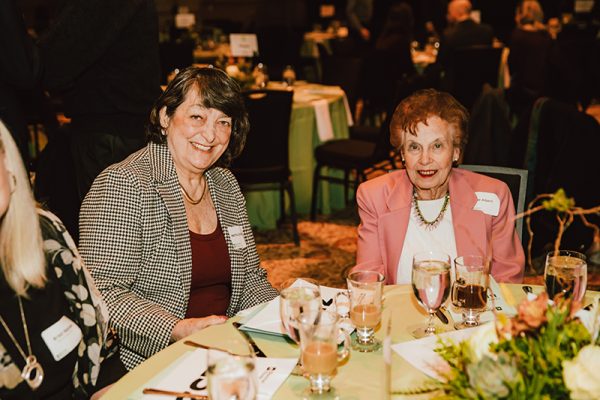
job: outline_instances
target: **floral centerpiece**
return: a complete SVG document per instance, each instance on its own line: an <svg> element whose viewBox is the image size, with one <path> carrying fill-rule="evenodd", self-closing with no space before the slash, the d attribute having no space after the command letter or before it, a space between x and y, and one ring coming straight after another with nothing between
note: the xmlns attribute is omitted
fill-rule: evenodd
<svg viewBox="0 0 600 400"><path fill-rule="evenodd" d="M557 297L554 303L549 303L547 294L543 293L533 300L526 300L518 306L518 315L512 318L499 314L495 323L484 325L467 340L457 343L440 340L436 352L447 362L440 374L446 379L430 388L442 394L436 398L452 399L600 399L600 348L598 341L598 311L594 312L586 323L582 322L579 303ZM594 310L598 310L597 300Z"/></svg>

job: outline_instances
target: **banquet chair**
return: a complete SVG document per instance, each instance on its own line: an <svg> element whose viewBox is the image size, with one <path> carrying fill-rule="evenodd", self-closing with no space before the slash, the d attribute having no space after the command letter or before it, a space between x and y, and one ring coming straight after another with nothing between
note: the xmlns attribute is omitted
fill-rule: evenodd
<svg viewBox="0 0 600 400"><path fill-rule="evenodd" d="M238 180L243 191L250 191L273 190L273 186L279 190L280 201L281 223L285 218L285 191L289 197L293 239L295 244L299 246L299 239L295 201L291 172L289 166L289 152L288 139L293 97L293 91L261 90L252 90L244 93L244 99L250 122L250 127L243 152L238 158L233 161L231 170Z"/></svg>
<svg viewBox="0 0 600 400"><path fill-rule="evenodd" d="M502 181L506 183L511 193L517 214L524 212L525 207L528 179L528 170L496 166L482 165L463 164L458 167L485 175ZM522 239L523 222L523 218L516 219L516 229L520 239Z"/></svg>
<svg viewBox="0 0 600 400"><path fill-rule="evenodd" d="M388 113L387 120L381 125L377 142L355 139L340 139L328 141L316 147L315 152L316 167L314 171L311 206L311 221L316 219L319 182L324 181L344 184L344 195L347 204L350 182L350 172L355 171L354 191L358 188L359 183L366 180L366 171L370 169L382 169L386 166L381 163L389 162L392 168L396 168L390 141L389 123L392 113ZM321 173L323 168L332 168L344 171L344 178Z"/></svg>
<svg viewBox="0 0 600 400"><path fill-rule="evenodd" d="M451 65L442 81L443 89L449 92L461 102L469 111L482 91L483 84L487 83L493 87L497 87L498 83L500 62L503 49L502 47L485 46L470 46L454 50L451 56Z"/></svg>
<svg viewBox="0 0 600 400"><path fill-rule="evenodd" d="M322 54L320 60L321 64L322 82L325 85L340 86L344 91L346 95L353 114L354 114L356 105L359 95L360 73L361 75L363 60L358 57L351 57L331 55L326 55Z"/></svg>

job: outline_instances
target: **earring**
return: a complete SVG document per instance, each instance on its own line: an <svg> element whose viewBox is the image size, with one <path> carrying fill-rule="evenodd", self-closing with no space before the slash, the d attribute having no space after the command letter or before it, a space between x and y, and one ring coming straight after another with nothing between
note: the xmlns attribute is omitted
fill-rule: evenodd
<svg viewBox="0 0 600 400"><path fill-rule="evenodd" d="M11 172L9 170L8 174L9 172L11 179L10 190L11 188L10 193L12 194L15 192L17 184L16 176Z"/></svg>
<svg viewBox="0 0 600 400"><path fill-rule="evenodd" d="M165 129L163 128L161 128L161 133L163 136L167 136L167 133Z"/></svg>

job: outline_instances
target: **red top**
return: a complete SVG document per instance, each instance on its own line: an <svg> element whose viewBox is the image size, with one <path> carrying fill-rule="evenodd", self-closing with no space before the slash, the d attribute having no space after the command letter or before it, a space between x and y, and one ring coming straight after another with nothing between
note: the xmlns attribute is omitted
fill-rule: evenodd
<svg viewBox="0 0 600 400"><path fill-rule="evenodd" d="M186 318L203 317L210 315L225 315L230 302L231 286L231 268L227 245L219 223L216 230L209 234L200 234L190 231L190 236L192 256L192 275L190 293Z"/></svg>

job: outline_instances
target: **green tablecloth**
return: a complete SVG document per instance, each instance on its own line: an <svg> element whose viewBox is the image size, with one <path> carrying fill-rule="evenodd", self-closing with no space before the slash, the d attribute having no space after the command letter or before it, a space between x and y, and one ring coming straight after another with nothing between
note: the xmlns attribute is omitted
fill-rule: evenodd
<svg viewBox="0 0 600 400"><path fill-rule="evenodd" d="M302 215L310 212L313 176L315 164L314 155L314 148L321 143L318 133L314 108L310 103L294 103L291 116L289 136L289 163L292 174L292 179L295 195L297 213ZM250 224L259 229L275 229L277 220L280 218L279 193L276 189L271 191L250 191L245 193ZM348 138L349 134L346 110L344 105L343 96L339 95L323 95L322 98L328 99L334 138ZM320 213L329 214L333 210L344 208L345 204L343 186L322 182L319 192Z"/></svg>
<svg viewBox="0 0 600 400"><path fill-rule="evenodd" d="M332 382L336 394L340 400L376 399L386 399L386 391L384 383L384 364L381 350L373 353L352 352L349 359L339 366L337 375ZM168 372L169 365L173 364L180 356L195 349L183 344L183 339L158 353L130 372L113 386L103 399L141 399L143 387L156 387L152 384ZM382 326L387 326L387 322L391 317L392 343L404 342L412 339L410 332L416 323L424 323L427 318L426 314L417 303L412 293L411 285L395 285L385 287L385 296ZM429 378L394 352L392 362L392 390L405 390L417 388ZM270 357L297 357L299 353L298 347L289 343L281 337L251 333L260 348ZM235 337L237 333L231 324L235 317L225 324L211 327L191 335L189 339L211 346L217 346L228 338ZM275 394L274 399L302 399L309 382L301 376L290 376ZM520 285L510 284L501 284L502 293L508 304L517 305L525 296ZM586 304L599 293L588 291ZM379 328L376 335L379 339L383 339L383 329ZM543 287L534 287L534 292L540 292ZM405 396L395 396L394 398L410 398ZM447 325L448 329L453 325Z"/></svg>

